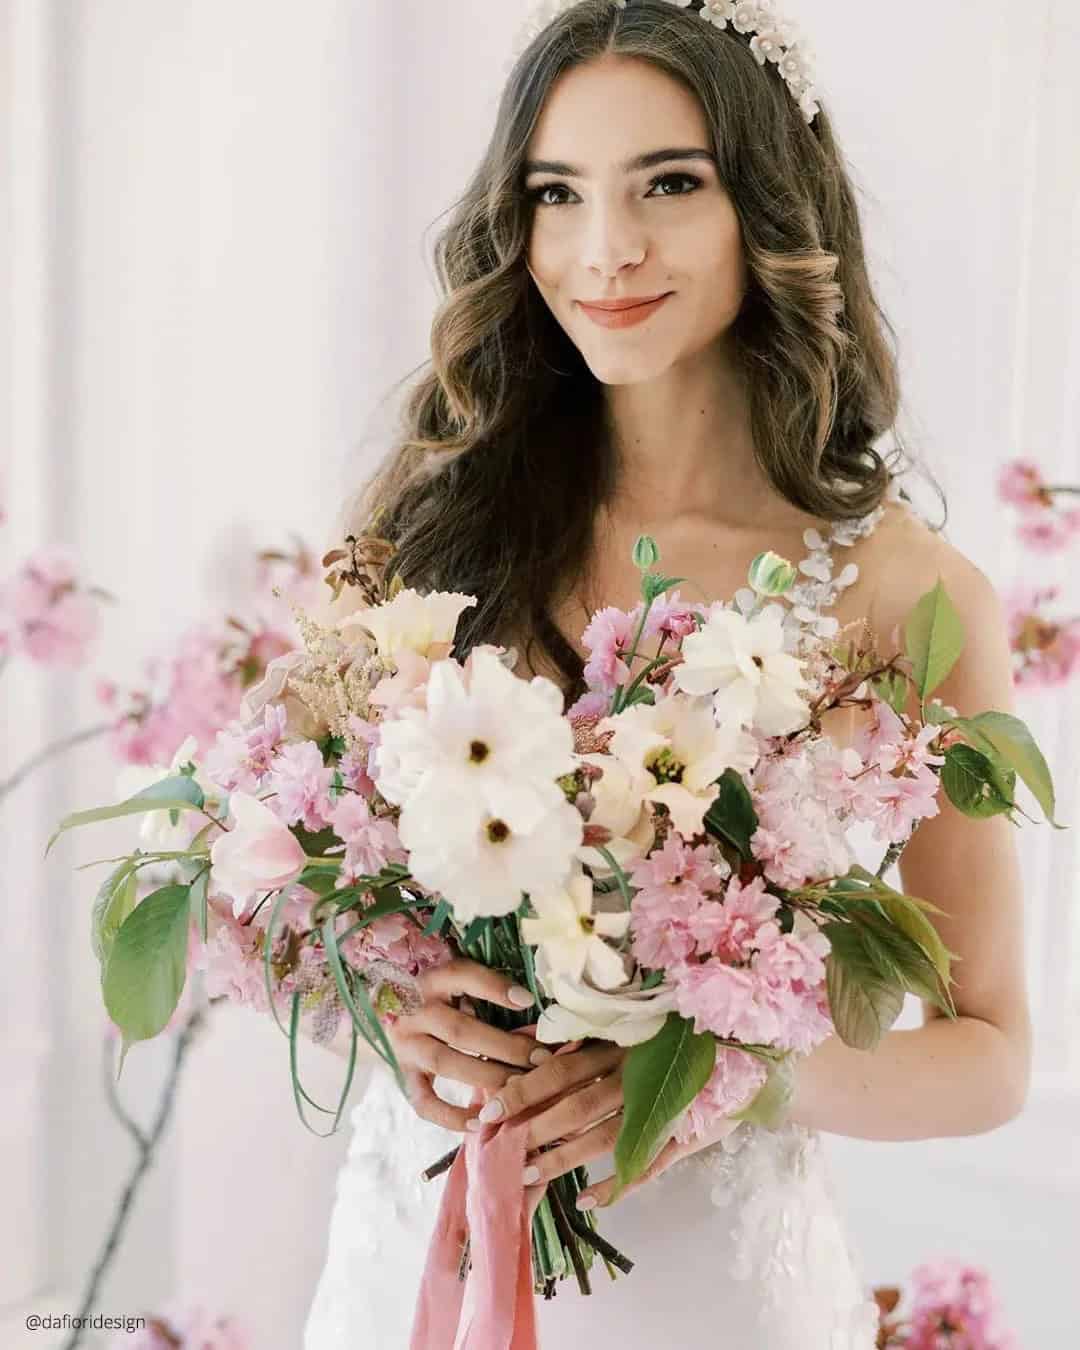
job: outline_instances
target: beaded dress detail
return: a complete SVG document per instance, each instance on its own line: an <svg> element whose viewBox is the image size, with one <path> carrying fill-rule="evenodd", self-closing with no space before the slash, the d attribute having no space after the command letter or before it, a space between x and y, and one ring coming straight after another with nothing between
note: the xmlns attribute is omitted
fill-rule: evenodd
<svg viewBox="0 0 1080 1350"><path fill-rule="evenodd" d="M675 1163L658 1178L601 1212L603 1233L636 1262L633 1272L612 1282L598 1265L590 1297L582 1297L572 1279L562 1281L553 1300L536 1299L541 1350L583 1343L591 1350L629 1350L673 1344L695 1350L874 1350L879 1317L848 1240L819 1134L793 1123L771 1131L744 1122L725 1139ZM337 1184L325 1262L308 1317L302 1350L407 1350L416 1294L445 1179L424 1183L418 1172L460 1141L460 1136L416 1117L383 1064L376 1062L351 1116L352 1138ZM886 508L882 506L859 519L804 533L808 555L799 565L799 579L788 595L793 643L803 622L826 636L838 631L837 619L823 613L859 577L857 564L845 562L837 573L835 550L848 550L874 531ZM468 1100L469 1088L437 1079L440 1096L459 1104ZM610 1154L589 1165L590 1177L603 1179L614 1171Z"/></svg>

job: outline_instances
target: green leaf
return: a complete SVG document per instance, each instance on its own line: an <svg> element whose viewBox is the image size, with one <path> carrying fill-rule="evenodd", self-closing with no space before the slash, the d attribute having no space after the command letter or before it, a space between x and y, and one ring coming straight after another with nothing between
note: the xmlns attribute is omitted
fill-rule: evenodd
<svg viewBox="0 0 1080 1350"><path fill-rule="evenodd" d="M138 877L134 863L128 858L101 885L93 906L91 921L91 944L100 969L100 979L104 978L105 969L117 932L135 906L137 897Z"/></svg>
<svg viewBox="0 0 1080 1350"><path fill-rule="evenodd" d="M900 923L863 911L856 916L867 951L882 973L892 978L906 990L938 1006L945 1015L955 1018L956 1013L948 987L950 979L947 956L943 947L936 950L939 961L943 952L946 959L941 962L944 969L939 969L938 963L918 941L910 936ZM905 921L914 923L905 915Z"/></svg>
<svg viewBox="0 0 1080 1350"><path fill-rule="evenodd" d="M190 888L190 903L193 921L197 924L201 940L205 944L208 939L208 889L210 877L210 869L206 866L192 882Z"/></svg>
<svg viewBox="0 0 1080 1350"><path fill-rule="evenodd" d="M642 596L649 605L661 596L687 579L682 577L666 577L660 574L650 573L642 577Z"/></svg>
<svg viewBox="0 0 1080 1350"><path fill-rule="evenodd" d="M692 1022L672 1011L659 1032L649 1040L632 1047L623 1062L622 1083L624 1099L623 1121L614 1150L616 1170L615 1199L624 1187L642 1175L668 1138L668 1126L702 1089L712 1073L716 1054L716 1039L709 1033L695 1033Z"/></svg>
<svg viewBox="0 0 1080 1350"><path fill-rule="evenodd" d="M444 899L440 899L435 908L431 917L423 929L423 936L439 935L450 914L450 904Z"/></svg>
<svg viewBox="0 0 1080 1350"><path fill-rule="evenodd" d="M905 626L906 653L912 664L916 687L923 700L945 680L964 647L965 634L962 622L939 579L934 588L920 599L909 616Z"/></svg>
<svg viewBox="0 0 1080 1350"><path fill-rule="evenodd" d="M904 1001L904 988L883 974L867 950L862 933L854 924L837 922L823 925L821 930L830 941L831 951L826 960L826 984L831 1016L838 1035L845 1044L861 1050L873 1050L900 1015Z"/></svg>
<svg viewBox="0 0 1080 1350"><path fill-rule="evenodd" d="M1024 722L1010 714L988 710L972 718L958 718L954 723L982 750L996 756L1022 779L1038 802L1048 822L1055 828L1063 828L1054 820L1055 796L1050 770L1042 753Z"/></svg>
<svg viewBox="0 0 1080 1350"><path fill-rule="evenodd" d="M793 1056L787 1055L782 1060L770 1062L766 1080L759 1091L749 1103L739 1111L729 1114L729 1119L749 1122L767 1129L776 1129L782 1124L794 1092L795 1082L795 1062Z"/></svg>
<svg viewBox="0 0 1080 1350"><path fill-rule="evenodd" d="M133 1042L153 1038L166 1026L176 1008L185 982L189 919L189 886L169 885L152 893L135 906L117 931L103 976L104 999L109 1015L128 1041Z"/></svg>
<svg viewBox="0 0 1080 1350"><path fill-rule="evenodd" d="M728 768L718 782L718 795L705 814L704 823L710 833L727 841L737 850L745 861L753 861L750 839L758 827L758 821L750 793L738 771Z"/></svg>
<svg viewBox="0 0 1080 1350"><path fill-rule="evenodd" d="M942 787L950 801L963 813L974 818L987 818L1011 811L1015 805L1013 794L1016 776L1012 770L1004 771L986 755L967 744L955 743L947 748L941 774Z"/></svg>
<svg viewBox="0 0 1080 1350"><path fill-rule="evenodd" d="M176 775L156 783L118 804L74 813L63 818L48 843L45 853L46 857L56 841L67 830L91 823L154 810L201 810L204 803L203 793L193 779L186 775Z"/></svg>
<svg viewBox="0 0 1080 1350"><path fill-rule="evenodd" d="M898 671L890 671L871 681L871 687L880 699L899 715L905 712L908 696L908 679Z"/></svg>

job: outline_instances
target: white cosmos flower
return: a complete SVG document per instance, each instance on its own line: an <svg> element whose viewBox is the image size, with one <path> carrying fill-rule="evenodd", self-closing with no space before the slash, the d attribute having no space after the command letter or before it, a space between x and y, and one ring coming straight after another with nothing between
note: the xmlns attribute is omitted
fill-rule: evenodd
<svg viewBox="0 0 1080 1350"><path fill-rule="evenodd" d="M398 827L414 873L423 884L444 894L460 918L509 913L520 904L521 893L552 889L566 879L584 831L581 815L567 800L556 780L574 769L573 730L562 715L563 693L543 676L526 681L512 674L494 651L477 648L467 670L454 661L441 660L432 665L425 708L406 707L380 725L380 741L372 755L371 773L382 795L402 808Z"/></svg>
<svg viewBox="0 0 1080 1350"><path fill-rule="evenodd" d="M518 829L504 816L472 813L472 803L450 796L440 803L432 795L425 799L433 813L418 812L411 805L402 811L398 825L401 841L409 851L410 871L424 887L438 892L451 904L455 918L464 924L477 917L507 915L519 907L524 891L531 895L556 890L569 874L584 830L581 815L553 783L551 804L546 812L524 829Z"/></svg>
<svg viewBox="0 0 1080 1350"><path fill-rule="evenodd" d="M537 978L548 997L555 1000L541 1014L537 1027L537 1040L548 1043L564 1042L586 1037L597 1037L627 1047L647 1041L657 1034L675 1005L674 987L663 985L647 990L637 988L612 992L596 989L580 980L574 980L551 970L541 949L536 964Z"/></svg>
<svg viewBox="0 0 1080 1350"><path fill-rule="evenodd" d="M453 660L440 660L431 667L425 708L406 707L380 725L380 740L372 755L371 773L384 797L412 814L432 814L456 798L458 814L510 816L516 829L527 829L549 810L553 800L564 797L555 780L574 770L573 730L562 714L563 694L552 681L539 676L527 682L509 671L493 650L475 650L468 671Z"/></svg>
<svg viewBox="0 0 1080 1350"><path fill-rule="evenodd" d="M801 693L809 687L803 677L802 661L784 651L783 608L772 603L751 619L734 610L715 611L700 630L685 637L682 644L683 663L673 671L674 686L692 695L714 694L715 721L740 727L754 727L767 736L785 735L806 726L810 711Z"/></svg>
<svg viewBox="0 0 1080 1350"><path fill-rule="evenodd" d="M629 911L593 913L593 879L579 870L567 882L552 891L531 894L530 899L538 917L520 920L521 935L526 942L542 951L551 971L579 982L585 974L599 988L612 989L627 982L622 956L603 939L621 937L626 933L630 919Z"/></svg>
<svg viewBox="0 0 1080 1350"><path fill-rule="evenodd" d="M604 846L612 855L621 868L646 855L654 842L655 832L649 812L645 808L645 795L655 784L654 778L641 767L635 772L628 763L610 754L586 753L579 756L579 761L600 768L603 775L590 783L589 794L595 803L587 824L601 826L611 831L612 838ZM590 869L594 877L608 876L612 870L598 848L583 844L577 854L578 860Z"/></svg>
<svg viewBox="0 0 1080 1350"><path fill-rule="evenodd" d="M610 753L625 762L632 774L643 769L652 781L643 798L666 805L676 828L685 839L702 832L704 815L717 797L716 782L729 767L745 773L758 761L758 749L753 737L733 725L718 726L707 700L674 695L658 698L654 705L638 704L598 722L596 732L615 731L609 746Z"/></svg>
<svg viewBox="0 0 1080 1350"><path fill-rule="evenodd" d="M447 656L452 645L457 624L463 610L478 604L477 597L459 593L434 592L422 595L411 588L404 588L391 600L348 616L341 624L360 624L374 636L379 655L392 662L400 648L407 647L422 656L434 659Z"/></svg>

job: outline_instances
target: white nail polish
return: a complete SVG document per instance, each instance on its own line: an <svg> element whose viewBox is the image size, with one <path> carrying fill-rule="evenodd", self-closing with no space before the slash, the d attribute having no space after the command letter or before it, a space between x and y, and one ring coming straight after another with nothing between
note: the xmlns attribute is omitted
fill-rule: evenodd
<svg viewBox="0 0 1080 1350"><path fill-rule="evenodd" d="M496 1098L490 1101L483 1106L478 1114L478 1118L481 1122L490 1123L495 1121L501 1118L504 1112L503 1104Z"/></svg>
<svg viewBox="0 0 1080 1350"><path fill-rule="evenodd" d="M539 1168L533 1165L526 1167L523 1173L523 1182L526 1186L534 1184L539 1181L540 1175Z"/></svg>
<svg viewBox="0 0 1080 1350"><path fill-rule="evenodd" d="M529 1058L531 1064L538 1065L553 1057L551 1052L539 1046L531 1052Z"/></svg>
<svg viewBox="0 0 1080 1350"><path fill-rule="evenodd" d="M528 988L518 985L512 985L508 992L508 997L510 1001L519 1007L529 1007L535 1002L531 992Z"/></svg>
<svg viewBox="0 0 1080 1350"><path fill-rule="evenodd" d="M586 1195L579 1195L576 1199L575 1203L578 1210L588 1210L594 1207L597 1203L595 1197Z"/></svg>

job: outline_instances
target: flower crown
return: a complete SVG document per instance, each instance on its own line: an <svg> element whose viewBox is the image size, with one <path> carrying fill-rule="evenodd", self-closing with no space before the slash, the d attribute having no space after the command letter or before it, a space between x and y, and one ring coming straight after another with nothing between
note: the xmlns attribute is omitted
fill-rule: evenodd
<svg viewBox="0 0 1080 1350"><path fill-rule="evenodd" d="M742 35L751 35L749 46L759 65L774 64L809 125L820 110L814 78L813 57L792 23L779 15L772 0L664 0L679 8L688 9L696 3L698 17L722 30L731 25L734 31ZM518 56L539 33L560 14L574 7L580 0L542 0L534 6L522 29L516 49ZM610 0L616 7L626 9L627 0Z"/></svg>

